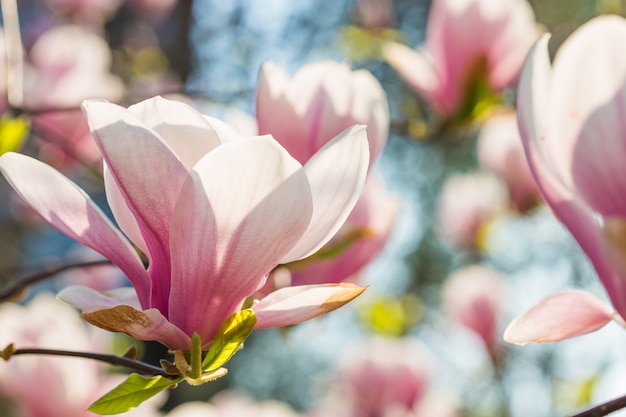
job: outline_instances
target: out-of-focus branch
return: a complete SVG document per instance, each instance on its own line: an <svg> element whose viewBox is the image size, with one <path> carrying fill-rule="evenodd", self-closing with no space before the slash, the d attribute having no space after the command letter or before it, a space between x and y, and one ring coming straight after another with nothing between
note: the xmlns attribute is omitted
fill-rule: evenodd
<svg viewBox="0 0 626 417"><path fill-rule="evenodd" d="M616 411L626 408L626 395L614 399L604 403L587 409L581 412L572 415L569 417L601 417L606 416Z"/></svg>
<svg viewBox="0 0 626 417"><path fill-rule="evenodd" d="M101 260L96 260L65 264L57 262L47 265L41 270L33 274L17 280L5 288L0 291L0 302L11 298L22 292L27 287L33 284L44 280L52 276L67 270L75 268L97 266L111 264L111 262L105 259L99 259Z"/></svg>
<svg viewBox="0 0 626 417"><path fill-rule="evenodd" d="M20 30L17 2L16 0L0 0L5 36L7 59L7 97L10 107L15 108L21 108L23 104L23 51Z"/></svg>

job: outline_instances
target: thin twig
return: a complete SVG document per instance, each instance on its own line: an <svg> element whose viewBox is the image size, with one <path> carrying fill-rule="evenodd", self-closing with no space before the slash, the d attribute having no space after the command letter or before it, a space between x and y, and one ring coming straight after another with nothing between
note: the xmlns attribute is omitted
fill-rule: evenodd
<svg viewBox="0 0 626 417"><path fill-rule="evenodd" d="M27 287L33 284L44 280L52 276L67 270L75 268L97 266L111 264L111 262L105 259L99 259L101 260L96 260L80 262L69 264L62 264L56 263L48 265L41 270L31 275L17 280L1 290L0 291L0 302L11 298L22 291Z"/></svg>
<svg viewBox="0 0 626 417"><path fill-rule="evenodd" d="M21 108L23 104L23 53L17 4L17 0L0 0L5 36L7 60L7 97L9 104L12 108Z"/></svg>
<svg viewBox="0 0 626 417"><path fill-rule="evenodd" d="M616 411L626 408L626 395L622 396L604 403L587 409L581 412L572 415L569 417L601 417L606 416Z"/></svg>
<svg viewBox="0 0 626 417"><path fill-rule="evenodd" d="M110 354L102 354L87 352L72 351L48 349L34 348L16 349L11 356L32 354L39 355L47 355L86 358L108 363L112 365L125 367L139 372L145 374L156 376L161 376L172 379L172 375L168 375L163 369L140 361L123 356L119 356Z"/></svg>

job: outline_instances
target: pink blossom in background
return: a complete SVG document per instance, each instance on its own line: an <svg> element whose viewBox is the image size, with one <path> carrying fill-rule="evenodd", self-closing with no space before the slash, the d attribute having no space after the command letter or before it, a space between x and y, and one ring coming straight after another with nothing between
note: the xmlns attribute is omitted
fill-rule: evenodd
<svg viewBox="0 0 626 417"><path fill-rule="evenodd" d="M508 187L510 196L518 209L523 210L530 208L539 198L539 191L527 162L517 124L517 120L514 113L501 113L493 116L487 120L481 129L478 139L478 158L482 167L494 173L504 179Z"/></svg>
<svg viewBox="0 0 626 417"><path fill-rule="evenodd" d="M401 206L399 197L388 192L375 173L370 173L361 197L345 224L335 236L322 250L332 251L336 248L338 254L301 260L301 264L297 263L289 265L292 277L292 285L317 284L326 282L335 283L346 281L359 281L359 273L383 248L392 231ZM348 244L345 250L340 246Z"/></svg>
<svg viewBox="0 0 626 417"><path fill-rule="evenodd" d="M626 149L623 144L626 134L623 121L626 116L623 104L625 98L626 60L623 45L626 40L626 20L616 16L602 16L593 19L579 28L561 45L551 65L548 49L549 36L543 36L530 53L521 76L518 97L518 117L520 130L529 164L542 194L556 215L570 231L592 263L616 310L622 317L626 317L626 239L626 193L625 172ZM562 320L559 333L571 336L588 331L589 327L581 326L552 310L556 320ZM534 339L551 339L552 334L534 335ZM606 320L606 311L598 315ZM544 327L537 321L538 328Z"/></svg>
<svg viewBox="0 0 626 417"><path fill-rule="evenodd" d="M501 339L498 323L500 318L502 301L505 297L503 279L498 272L491 268L481 265L470 265L457 270L448 277L443 287L442 298L442 306L444 311L449 318L471 330L481 339L489 352L494 353Z"/></svg>
<svg viewBox="0 0 626 417"><path fill-rule="evenodd" d="M354 124L367 125L371 163L377 158L386 143L389 127L389 114L386 96L380 84L369 71L364 70L352 71L348 65L328 60L305 65L300 68L293 77L289 77L282 68L270 62L263 63L260 73L256 96L256 115L259 134L270 134L297 160L303 164L318 150L339 133Z"/></svg>
<svg viewBox="0 0 626 417"><path fill-rule="evenodd" d="M476 245L479 231L496 213L506 208L508 201L508 195L506 185L498 178L490 174L480 172L468 174L457 174L448 178L444 184L439 199L436 230L440 238L447 243L457 248L466 249L473 249Z"/></svg>
<svg viewBox="0 0 626 417"><path fill-rule="evenodd" d="M231 391L223 391L212 397L210 403L196 402L189 402L179 406L164 416L167 417L297 417L299 414L286 404L275 400L270 400L259 402L254 401L246 395Z"/></svg>
<svg viewBox="0 0 626 417"><path fill-rule="evenodd" d="M339 416L348 417L367 417L371 416L394 417L438 417L457 415L451 401L444 405L436 401L430 389L430 383L433 372L434 358L429 350L417 340L408 338L392 338L374 337L350 352L341 362L338 377L330 386L329 396L306 413L307 417Z"/></svg>
<svg viewBox="0 0 626 417"><path fill-rule="evenodd" d="M357 0L353 12L354 18L358 24L367 29L377 29L391 26L395 21L395 19L392 0Z"/></svg>
<svg viewBox="0 0 626 417"><path fill-rule="evenodd" d="M88 405L120 382L123 377L107 373L105 364L88 359L38 355L19 355L11 358L8 362L0 364L0 397L5 397L10 401L9 406L16 414L1 410L3 416L18 417L87 417L96 415L85 411ZM91 327L87 327L73 308L55 299L53 295L46 293L40 293L25 306L6 301L0 305L0 345L2 349L10 343L14 343L17 348L40 348L83 351L90 352L107 352L112 341L109 333ZM131 412L128 416L157 416L156 410L147 404L140 413Z"/></svg>
<svg viewBox="0 0 626 417"><path fill-rule="evenodd" d="M79 109L80 103L86 98L99 97L114 101L120 100L125 90L120 79L110 73L111 53L107 43L101 36L78 26L64 25L50 29L39 38L29 52L29 64L25 76L24 94L25 106L30 109L41 110L32 117L33 130L46 141L41 144L41 158L58 166L78 161L92 165L101 162L101 155L90 134L89 128Z"/></svg>
<svg viewBox="0 0 626 417"><path fill-rule="evenodd" d="M268 274L275 266L309 256L331 239L350 213L363 188L369 161L368 144L364 126L355 126L343 132L321 149L303 167L270 136L241 137L233 128L218 120L203 116L185 104L156 97L126 109L101 100L85 101L83 108L94 137L104 156L107 200L121 229L149 259L148 271L129 241L103 214L80 188L51 167L24 155L8 153L0 157L0 170L20 196L46 220L65 234L104 255L123 271L135 288L108 296L83 287L68 287L59 296L83 310L85 318L110 330L117 330L142 340L156 340L173 349L188 349L191 336L197 332L205 346L211 341L224 319L239 310L246 299L264 284ZM364 289L350 284L328 285L288 287L270 294L253 306L257 319L256 328L274 327L295 324L332 311L359 295ZM125 320L117 321L112 311L125 314Z"/></svg>
<svg viewBox="0 0 626 417"><path fill-rule="evenodd" d="M316 152L342 130L355 123L366 124L370 146L370 164L374 161L382 151L386 143L389 127L389 115L386 96L381 86L371 73L365 70L351 71L348 65L332 61L323 61L302 66L291 79L279 66L269 62L262 65L257 90L257 119L259 134L272 134L300 163L306 163ZM292 283L297 285L330 282L335 283L358 278L357 274L381 251L392 229L399 211L399 199L385 190L380 180L370 174L364 193L340 232L320 252L311 258L288 266L292 274Z"/></svg>
<svg viewBox="0 0 626 417"><path fill-rule="evenodd" d="M484 77L493 93L515 84L526 54L540 33L532 9L526 0L433 0L428 18L424 45L416 50L397 43L390 43L382 50L386 59L412 89L426 101L435 111L444 116L453 116L465 102L469 84Z"/></svg>

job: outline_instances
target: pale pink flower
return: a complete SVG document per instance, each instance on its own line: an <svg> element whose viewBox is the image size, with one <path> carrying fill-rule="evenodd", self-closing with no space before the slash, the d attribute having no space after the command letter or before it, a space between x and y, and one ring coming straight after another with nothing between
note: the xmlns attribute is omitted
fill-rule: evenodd
<svg viewBox="0 0 626 417"><path fill-rule="evenodd" d="M381 86L371 73L364 70L351 71L348 65L330 61L323 61L303 66L291 79L280 67L268 62L262 66L257 93L257 119L259 134L271 134L300 162L304 164L322 147L346 127L355 123L366 124L370 146L370 163L381 153L386 142L389 126L389 116L386 97ZM386 191L378 179L370 175L363 194L347 221L336 237L311 258L289 266L292 273L292 283L297 285L327 282L342 282L348 279L356 279L356 274L381 251L391 231L399 210L399 200Z"/></svg>
<svg viewBox="0 0 626 417"><path fill-rule="evenodd" d="M190 402L176 407L164 417L296 417L299 415L293 409L286 404L275 400L270 400L259 402L254 401L246 395L231 391L225 391L219 393L211 399L210 403L196 402Z"/></svg>
<svg viewBox="0 0 626 417"><path fill-rule="evenodd" d="M433 0L427 24L425 44L418 51L397 43L390 43L383 48L384 56L411 88L432 106L435 111L445 116L453 116L466 101L471 84L484 79L493 93L515 84L525 56L539 33L532 9L526 0Z"/></svg>
<svg viewBox="0 0 626 417"><path fill-rule="evenodd" d="M532 206L539 197L539 191L527 162L517 124L517 120L514 113L502 113L491 117L485 123L481 129L478 139L477 149L479 161L482 167L494 173L504 179L508 187L510 197L519 210L523 210Z"/></svg>
<svg viewBox="0 0 626 417"><path fill-rule="evenodd" d="M87 417L96 415L85 410L92 402L119 383L121 378L107 372L103 363L87 359L40 355L21 355L12 357L7 363L0 363L0 395L7 397L15 403L17 414L13 417ZM106 352L111 341L110 334L91 327L87 327L73 308L57 300L51 294L43 293L38 295L25 306L7 302L0 305L0 345L2 349L11 342L18 348L39 348L95 352ZM141 416L149 416L156 415L156 410L143 406Z"/></svg>
<svg viewBox="0 0 626 417"><path fill-rule="evenodd" d="M445 282L442 292L442 304L444 312L453 320L461 324L476 333L480 338L489 352L494 352L500 339L500 335L498 327L498 321L501 311L501 301L504 297L504 284L501 275L491 268L481 265L470 265L455 271Z"/></svg>
<svg viewBox="0 0 626 417"><path fill-rule="evenodd" d="M308 417L325 417L329 416L358 417L380 416L385 417L415 417L452 416L457 414L449 402L446 406L435 400L430 389L431 376L433 372L433 357L430 351L417 340L408 338L390 338L374 337L353 350L342 360L337 380L332 384L328 397L306 413Z"/></svg>
<svg viewBox="0 0 626 417"><path fill-rule="evenodd" d="M624 118L626 114L623 104L625 99L626 56L623 52L623 45L626 40L626 23L623 18L615 16L603 16L594 19L580 27L562 44L551 65L548 50L549 36L543 36L530 53L521 76L518 97L518 117L520 130L529 164L542 194L556 215L570 231L592 263L614 306L621 317L626 317L626 207L625 161L626 157ZM518 342L537 340L557 340L594 330L611 319L610 311L599 302L580 301L583 295L567 292L543 301L533 308L534 313L522 321L527 328L531 322L528 318L553 315L553 323L559 323L560 329L545 325L541 320L533 320L537 330L530 338L519 336L519 320L509 328L509 339ZM585 306L585 318L571 313L578 305ZM566 306L558 309L551 307L557 302Z"/></svg>
<svg viewBox="0 0 626 417"><path fill-rule="evenodd" d="M291 285L297 285L326 283L337 283L347 281L358 281L359 273L383 248L392 231L401 206L399 198L386 190L378 177L372 173L367 180L361 197L340 231L320 251L328 251L325 255L302 260L301 262L289 265L291 273Z"/></svg>
<svg viewBox="0 0 626 417"><path fill-rule="evenodd" d="M395 19L393 8L392 0L357 0L353 13L356 21L365 28L370 29L375 29L387 27L394 23Z"/></svg>
<svg viewBox="0 0 626 417"><path fill-rule="evenodd" d="M316 152L340 132L355 124L367 125L371 161L375 160L386 144L389 127L389 112L385 93L380 84L371 73L365 70L352 71L348 65L328 60L306 65L299 69L291 79L283 69L270 62L264 63L260 72L256 98L256 113L259 134L271 134L296 159L303 164Z"/></svg>
<svg viewBox="0 0 626 417"><path fill-rule="evenodd" d="M472 173L470 174L455 174L447 179L442 189L438 206L437 231L440 238L452 246L465 249L473 248L476 244L477 235L481 228L499 211L506 207L508 200L506 185L498 178L486 173Z"/></svg>
<svg viewBox="0 0 626 417"><path fill-rule="evenodd" d="M54 169L24 155L8 153L0 157L0 169L14 189L46 220L62 232L107 257L125 273L134 287L123 293L107 296L82 287L69 287L59 295L65 300L81 308L86 319L109 330L121 331L141 340L156 340L173 349L188 349L191 336L197 332L205 345L209 344L223 321L241 308L246 298L262 286L271 270L277 265L301 259L315 252L333 236L350 213L363 187L369 160L368 145L364 127L355 125L333 139L303 166L290 156L271 136L241 137L229 126L218 120L202 116L186 104L156 97L126 109L104 101L85 101L83 108L94 137L104 156L107 199L119 227L148 258L149 266L147 270L129 241L103 214L82 190ZM289 287L270 294L252 307L256 314L256 328L290 325L318 316L341 306L362 292L362 288L347 284Z"/></svg>

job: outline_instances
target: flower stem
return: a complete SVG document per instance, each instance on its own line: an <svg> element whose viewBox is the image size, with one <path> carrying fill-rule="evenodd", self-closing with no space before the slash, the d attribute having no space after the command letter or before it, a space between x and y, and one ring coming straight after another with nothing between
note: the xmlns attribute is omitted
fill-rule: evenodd
<svg viewBox="0 0 626 417"><path fill-rule="evenodd" d="M168 378L173 378L173 376L166 373L163 369L128 357L109 354L101 354L89 352L70 351L38 348L29 348L25 349L15 349L10 356L31 354L40 355L47 355L86 358L108 363L112 365L125 367L139 372L145 374L156 376L162 376Z"/></svg>
<svg viewBox="0 0 626 417"><path fill-rule="evenodd" d="M601 417L606 416L616 411L621 409L626 408L626 395L614 399L606 402L596 406L587 409L578 413L570 415L570 417Z"/></svg>

